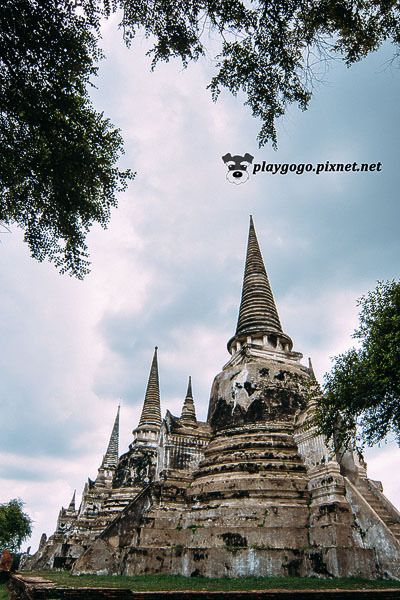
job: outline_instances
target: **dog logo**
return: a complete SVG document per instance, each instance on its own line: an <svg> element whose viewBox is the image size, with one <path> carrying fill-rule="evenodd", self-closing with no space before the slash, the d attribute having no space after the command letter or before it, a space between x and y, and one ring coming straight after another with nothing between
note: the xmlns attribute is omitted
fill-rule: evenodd
<svg viewBox="0 0 400 600"><path fill-rule="evenodd" d="M249 176L247 170L248 166L253 162L254 157L247 152L244 156L236 155L233 156L229 153L221 157L223 161L228 167L228 172L226 176L227 180L232 183L236 184L240 184L244 183L248 180Z"/></svg>

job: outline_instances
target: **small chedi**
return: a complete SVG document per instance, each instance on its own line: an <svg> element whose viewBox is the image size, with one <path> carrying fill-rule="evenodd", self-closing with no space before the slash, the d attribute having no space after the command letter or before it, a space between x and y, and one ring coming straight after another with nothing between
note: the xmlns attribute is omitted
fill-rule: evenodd
<svg viewBox="0 0 400 600"><path fill-rule="evenodd" d="M119 410L116 418L108 447L95 480L85 485L79 510L75 506L75 496L67 508L60 511L56 531L48 540L43 536L37 553L25 557L25 569L72 569L72 573L125 574L160 573L213 576L355 576L400 578L400 514L383 494L381 483L368 479L365 464L349 451L336 456L316 432L312 420L319 389L310 362L308 367L301 365L302 354L293 351L291 338L283 331L251 218L242 294L236 333L228 342L229 360L213 382L206 424L197 420L190 379L181 414L178 418L167 411L165 419L161 419L157 356L155 350L140 420L128 452L118 457Z"/></svg>

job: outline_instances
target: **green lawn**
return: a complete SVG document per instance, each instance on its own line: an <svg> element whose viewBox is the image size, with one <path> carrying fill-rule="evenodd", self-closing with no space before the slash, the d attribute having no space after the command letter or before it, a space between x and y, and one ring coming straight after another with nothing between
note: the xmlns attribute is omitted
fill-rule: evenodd
<svg viewBox="0 0 400 600"><path fill-rule="evenodd" d="M177 575L106 576L87 575L72 576L67 572L44 571L42 572L24 572L23 574L43 577L61 586L82 587L103 587L126 588L137 591L178 590L204 590L213 591L222 590L226 591L233 590L303 589L367 589L400 588L400 582L389 580L370 580L358 578L323 579L294 577L274 578L239 578L233 579L223 578L185 577Z"/></svg>
<svg viewBox="0 0 400 600"><path fill-rule="evenodd" d="M6 589L6 584L0 584L0 600L8 600L8 593Z"/></svg>

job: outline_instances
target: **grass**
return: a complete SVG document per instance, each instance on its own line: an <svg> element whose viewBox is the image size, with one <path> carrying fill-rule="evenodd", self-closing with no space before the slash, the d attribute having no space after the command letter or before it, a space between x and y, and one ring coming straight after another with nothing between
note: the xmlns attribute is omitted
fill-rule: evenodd
<svg viewBox="0 0 400 600"><path fill-rule="evenodd" d="M0 600L8 600L8 593L6 588L6 584L0 584Z"/></svg>
<svg viewBox="0 0 400 600"><path fill-rule="evenodd" d="M44 571L40 572L24 572L25 575L39 576L49 580L62 587L109 587L130 589L136 591L202 590L211 591L232 591L286 589L316 589L373 589L400 588L400 582L391 580L371 580L360 578L319 579L315 578L283 577L259 578L255 577L243 578L221 578L185 577L178 575L148 575L126 576L104 576L90 575L72 576L69 572L61 571ZM0 600L4 597L0 595Z"/></svg>

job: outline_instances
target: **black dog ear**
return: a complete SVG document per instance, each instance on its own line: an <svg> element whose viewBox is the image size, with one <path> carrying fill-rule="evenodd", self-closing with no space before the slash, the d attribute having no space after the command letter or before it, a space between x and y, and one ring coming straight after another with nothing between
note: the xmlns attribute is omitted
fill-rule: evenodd
<svg viewBox="0 0 400 600"><path fill-rule="evenodd" d="M223 159L224 163L226 163L230 161L232 161L232 155L229 153L225 154L227 155L222 156L222 161Z"/></svg>
<svg viewBox="0 0 400 600"><path fill-rule="evenodd" d="M247 153L243 156L243 160L249 163L250 164L251 164L254 158L251 154Z"/></svg>

